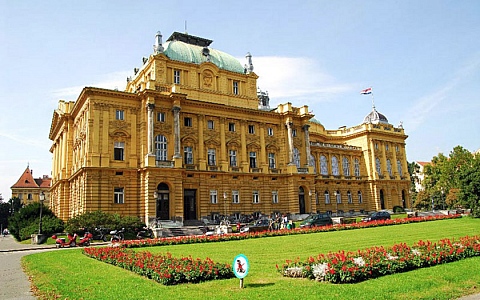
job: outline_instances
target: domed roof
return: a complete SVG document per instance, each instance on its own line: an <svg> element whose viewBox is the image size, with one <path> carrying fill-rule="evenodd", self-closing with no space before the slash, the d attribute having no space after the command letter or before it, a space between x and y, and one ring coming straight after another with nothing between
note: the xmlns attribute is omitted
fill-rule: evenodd
<svg viewBox="0 0 480 300"><path fill-rule="evenodd" d="M164 44L165 49L164 54L168 57L173 60L189 63L200 64L209 61L216 65L218 68L229 71L239 73L244 73L244 68L238 60L231 55L218 50L187 43L177 40L171 40ZM205 49L209 49L205 53Z"/></svg>
<svg viewBox="0 0 480 300"><path fill-rule="evenodd" d="M378 112L375 108L375 106L373 106L373 108L371 112L365 117L363 123L369 123L376 124L381 123L388 124L388 120L385 115L382 114Z"/></svg>
<svg viewBox="0 0 480 300"><path fill-rule="evenodd" d="M320 121L315 118L311 118L309 121L313 123L315 123L321 125L322 125Z"/></svg>

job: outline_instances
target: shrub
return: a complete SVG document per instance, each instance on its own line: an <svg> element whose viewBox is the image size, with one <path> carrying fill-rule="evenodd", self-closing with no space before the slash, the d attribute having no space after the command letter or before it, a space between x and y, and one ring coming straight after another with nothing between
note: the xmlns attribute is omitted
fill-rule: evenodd
<svg viewBox="0 0 480 300"><path fill-rule="evenodd" d="M9 218L9 231L18 241L29 239L32 234L38 233L40 213L40 202L35 202L22 207L19 211L15 212L13 216ZM62 220L57 218L51 210L47 206L43 205L42 208L42 233L48 235L61 231L63 231L64 224Z"/></svg>
<svg viewBox="0 0 480 300"><path fill-rule="evenodd" d="M394 206L393 208L393 212L396 213L400 213L405 212L405 209L403 207L399 206Z"/></svg>
<svg viewBox="0 0 480 300"><path fill-rule="evenodd" d="M95 211L93 212L88 212L84 214L77 216L68 220L65 229L67 232L76 233L81 233L85 227L86 228L91 230L97 227L107 228L112 230L117 229L125 228L126 232L134 232L136 228L140 228L144 225L138 217L126 216L121 216L118 214L114 214L108 213L101 211Z"/></svg>

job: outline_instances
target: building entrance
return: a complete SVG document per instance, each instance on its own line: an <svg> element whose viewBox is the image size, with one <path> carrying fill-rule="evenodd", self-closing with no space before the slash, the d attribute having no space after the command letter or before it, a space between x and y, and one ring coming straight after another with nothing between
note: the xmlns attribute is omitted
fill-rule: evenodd
<svg viewBox="0 0 480 300"><path fill-rule="evenodd" d="M188 189L184 190L184 220L196 220L197 218L196 205L196 190L191 189Z"/></svg>

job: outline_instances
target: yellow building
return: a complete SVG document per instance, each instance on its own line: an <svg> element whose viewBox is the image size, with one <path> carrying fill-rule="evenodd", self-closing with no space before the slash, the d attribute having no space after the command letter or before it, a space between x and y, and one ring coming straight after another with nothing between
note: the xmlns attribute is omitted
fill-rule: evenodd
<svg viewBox="0 0 480 300"><path fill-rule="evenodd" d="M33 169L32 171L28 165L27 167L15 184L11 186L12 198L16 197L20 199L22 204L27 205L34 202L41 200L40 196L43 192L45 203L45 205L48 205L50 194L49 189L50 191L51 178L47 175L43 175L42 177L36 178L33 177Z"/></svg>
<svg viewBox="0 0 480 300"><path fill-rule="evenodd" d="M53 156L51 208L63 220L85 212L99 210L141 217L146 223L154 218L194 220L205 216L262 213L308 213L317 211L339 213L368 211L407 205L409 182L405 149L406 136L402 128L390 125L385 117L374 109L359 126L327 131L309 111L307 106L294 107L289 102L270 109L268 95L258 90L251 55L247 53L245 66L232 56L210 47L210 40L176 32L163 44L161 34L157 32L153 54L142 60L142 68L134 68L134 76L127 78L126 91L85 87L75 102L60 101L53 115L49 138L53 141L51 149Z"/></svg>

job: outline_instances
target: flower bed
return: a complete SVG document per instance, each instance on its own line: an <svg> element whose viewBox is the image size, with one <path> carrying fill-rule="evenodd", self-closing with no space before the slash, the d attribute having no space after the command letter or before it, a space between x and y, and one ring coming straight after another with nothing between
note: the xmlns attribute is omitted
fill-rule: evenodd
<svg viewBox="0 0 480 300"><path fill-rule="evenodd" d="M480 236L466 236L457 240L443 239L435 243L428 241L420 241L411 246L401 243L387 248L381 247L373 247L352 252L339 251L335 253L321 254L309 258L305 261L287 261L280 269L277 265L277 270L287 277L300 277L335 283L354 283L382 276L440 264L455 261L474 256L480 256Z"/></svg>
<svg viewBox="0 0 480 300"><path fill-rule="evenodd" d="M155 255L149 252L137 252L128 249L117 247L103 247L99 248L84 248L83 253L88 256L104 262L112 264L134 272L147 277L165 285L173 285L183 283L197 283L203 281L232 278L234 275L230 265L217 263L208 258L202 261L200 258L194 259L190 256L189 257L173 258L169 252L166 255L160 254Z"/></svg>
<svg viewBox="0 0 480 300"><path fill-rule="evenodd" d="M256 238L278 236L323 232L355 229L404 224L438 220L447 219L461 218L461 215L446 215L444 216L437 216L421 217L397 219L377 221L356 223L335 225L333 226L325 226L309 228L297 228L292 230L286 229L271 231L267 231L251 233L247 233L237 234L239 233L205 236L207 235L195 236L189 236L162 238L139 240L127 240L121 242L122 246L127 248L144 247L169 245L186 244L240 240L252 238Z"/></svg>

